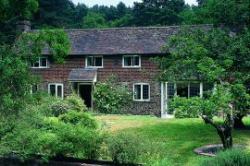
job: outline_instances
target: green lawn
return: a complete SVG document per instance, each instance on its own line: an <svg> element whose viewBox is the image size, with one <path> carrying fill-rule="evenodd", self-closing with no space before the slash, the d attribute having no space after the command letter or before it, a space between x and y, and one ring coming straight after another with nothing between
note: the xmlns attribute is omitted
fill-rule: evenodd
<svg viewBox="0 0 250 166"><path fill-rule="evenodd" d="M95 117L103 124L103 129L112 134L119 132L129 132L136 133L142 137L149 140L156 149L154 149L154 154L150 154L149 156L146 156L141 160L149 165L181 165L192 166L197 164L203 157L198 156L193 153L193 149L199 147L203 145L220 143L219 137L214 129L208 125L205 125L201 119L160 119L155 117L147 116L132 116L110 115L99 115ZM233 131L234 138L234 142L242 144L250 145L250 130L245 130L241 131ZM245 122L250 125L250 119L245 119Z"/></svg>

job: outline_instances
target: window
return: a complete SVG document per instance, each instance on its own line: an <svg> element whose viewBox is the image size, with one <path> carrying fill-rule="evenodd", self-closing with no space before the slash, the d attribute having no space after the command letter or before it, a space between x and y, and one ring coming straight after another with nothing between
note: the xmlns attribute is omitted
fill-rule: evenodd
<svg viewBox="0 0 250 166"><path fill-rule="evenodd" d="M40 57L39 57L37 62L36 60L36 62L32 64L32 68L48 68L48 58L44 57Z"/></svg>
<svg viewBox="0 0 250 166"><path fill-rule="evenodd" d="M32 85L31 88L30 92L32 93L30 94L33 94L37 92L38 92L39 87L37 86L39 85Z"/></svg>
<svg viewBox="0 0 250 166"><path fill-rule="evenodd" d="M149 84L141 83L137 84L134 84L133 88L134 96L134 101L150 101L150 88Z"/></svg>
<svg viewBox="0 0 250 166"><path fill-rule="evenodd" d="M103 57L101 56L88 56L86 59L86 67L101 68L103 67Z"/></svg>
<svg viewBox="0 0 250 166"><path fill-rule="evenodd" d="M125 55L127 56L123 56L123 67L133 67L131 68L135 67L137 68L141 66L141 57L138 55Z"/></svg>
<svg viewBox="0 0 250 166"><path fill-rule="evenodd" d="M53 96L58 97L63 99L63 84L52 83L48 85L48 90L49 94L51 94Z"/></svg>
<svg viewBox="0 0 250 166"><path fill-rule="evenodd" d="M193 82L193 83L180 82L178 83L167 83L167 90L168 98L172 98L176 95L180 97L186 97L186 98L198 96L202 97L202 92L203 94L202 90L201 92L202 86L204 84L198 83Z"/></svg>
<svg viewBox="0 0 250 166"><path fill-rule="evenodd" d="M170 99L174 97L175 95L175 84L173 83L168 83L167 86L167 90L168 98Z"/></svg>

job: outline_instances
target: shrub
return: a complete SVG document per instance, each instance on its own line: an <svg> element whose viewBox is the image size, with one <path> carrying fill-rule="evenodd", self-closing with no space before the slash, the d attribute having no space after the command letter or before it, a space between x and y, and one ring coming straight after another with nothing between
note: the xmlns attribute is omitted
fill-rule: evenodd
<svg viewBox="0 0 250 166"><path fill-rule="evenodd" d="M188 98L175 97L170 103L169 105L169 109L174 112L175 117L178 118L197 118L199 117L200 109L200 103L202 99L198 97Z"/></svg>
<svg viewBox="0 0 250 166"><path fill-rule="evenodd" d="M68 112L67 113L62 115L58 118L61 118L59 119L66 123L71 123L71 124L84 126L88 128L96 129L97 127L97 123L93 117L91 117L89 113L83 112L78 112L73 110Z"/></svg>
<svg viewBox="0 0 250 166"><path fill-rule="evenodd" d="M76 94L73 94L71 95L66 98L66 102L69 106L71 110L74 110L79 112L82 111L86 111L88 110L82 99Z"/></svg>
<svg viewBox="0 0 250 166"><path fill-rule="evenodd" d="M86 106L80 97L75 94L71 94L73 95L69 96L64 100L58 99L51 104L50 103L50 108L53 115L57 117L60 115L67 113L70 110L72 110L80 112L87 111L87 107Z"/></svg>
<svg viewBox="0 0 250 166"><path fill-rule="evenodd" d="M116 79L112 77L108 79L108 81L102 83L98 83L95 88L94 94L94 98L96 106L99 112L104 113L122 113L120 110L125 106L129 106L132 100L132 96L130 92L129 93L128 88L122 85L118 84Z"/></svg>
<svg viewBox="0 0 250 166"><path fill-rule="evenodd" d="M97 128L97 123L93 117L85 112L71 111L68 110L58 117L56 116L60 113L53 115L50 111L52 101L47 103L37 104L36 106L32 105L28 107L19 114L18 117L13 117L12 121L10 122L1 123L1 127L5 130L0 130L1 141L0 144L0 154L3 155L9 154L13 152L17 153L19 157L28 158L33 155L39 154L46 158L60 155L61 156L67 156L88 159L94 159L98 158L101 145L103 141L103 136ZM44 107L49 110L43 111ZM58 102L58 99L53 100ZM64 104L62 100L59 100Z"/></svg>
<svg viewBox="0 0 250 166"><path fill-rule="evenodd" d="M137 135L122 133L120 133L108 139L108 149L112 159L115 163L122 164L132 164L137 162L139 158L139 157L143 152L142 143L142 139L140 139Z"/></svg>
<svg viewBox="0 0 250 166"><path fill-rule="evenodd" d="M62 100L61 101L57 101L57 102L52 104L50 107L51 110L53 115L57 117L62 114L64 114L70 109L69 105Z"/></svg>
<svg viewBox="0 0 250 166"><path fill-rule="evenodd" d="M250 155L242 150L240 149L231 149L233 150L229 150L219 153L216 157L202 161L200 165L203 166L203 165L210 166L245 166L250 165Z"/></svg>

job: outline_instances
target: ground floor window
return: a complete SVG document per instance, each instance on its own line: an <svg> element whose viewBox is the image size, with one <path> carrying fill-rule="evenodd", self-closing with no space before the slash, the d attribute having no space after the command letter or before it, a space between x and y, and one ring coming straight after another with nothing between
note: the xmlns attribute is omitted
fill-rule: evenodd
<svg viewBox="0 0 250 166"><path fill-rule="evenodd" d="M38 92L39 88L37 84L33 85L32 85L30 90L31 94L33 94L37 92Z"/></svg>
<svg viewBox="0 0 250 166"><path fill-rule="evenodd" d="M146 83L136 83L138 84L134 84L133 87L134 101L150 101L150 85Z"/></svg>
<svg viewBox="0 0 250 166"><path fill-rule="evenodd" d="M48 90L49 94L51 94L53 96L58 97L63 99L63 84L59 83L52 83L48 85Z"/></svg>
<svg viewBox="0 0 250 166"><path fill-rule="evenodd" d="M180 97L186 97L186 98L198 96L202 97L202 83L167 83L167 95L169 99L173 98L176 95Z"/></svg>

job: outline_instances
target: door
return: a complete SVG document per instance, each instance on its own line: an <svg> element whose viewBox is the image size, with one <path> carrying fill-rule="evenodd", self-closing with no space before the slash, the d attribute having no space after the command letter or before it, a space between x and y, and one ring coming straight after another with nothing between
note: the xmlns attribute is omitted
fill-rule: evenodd
<svg viewBox="0 0 250 166"><path fill-rule="evenodd" d="M93 107L92 106L92 85L90 84L79 84L79 93L80 97L84 100L85 105L89 108Z"/></svg>

